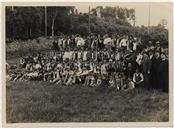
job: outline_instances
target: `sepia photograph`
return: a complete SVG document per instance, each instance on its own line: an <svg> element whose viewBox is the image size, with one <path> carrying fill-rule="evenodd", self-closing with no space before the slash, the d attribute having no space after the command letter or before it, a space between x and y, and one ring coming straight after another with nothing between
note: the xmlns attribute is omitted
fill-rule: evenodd
<svg viewBox="0 0 174 128"><path fill-rule="evenodd" d="M4 6L5 34L5 71L5 111L6 123L14 124L19 123L65 123L72 122L76 123L85 122L155 122L169 122L170 113L169 108L170 101L169 98L170 88L169 79L170 61L169 50L170 42L169 38L171 26L172 10L172 4L168 2L154 3L149 2L139 3L113 2L115 3L82 3L62 4L58 3L29 5L25 4L19 5L8 4Z"/></svg>

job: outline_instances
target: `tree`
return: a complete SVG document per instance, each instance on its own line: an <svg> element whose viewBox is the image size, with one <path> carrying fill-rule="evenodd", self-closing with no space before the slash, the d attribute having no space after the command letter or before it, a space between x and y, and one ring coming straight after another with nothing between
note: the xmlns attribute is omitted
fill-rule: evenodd
<svg viewBox="0 0 174 128"><path fill-rule="evenodd" d="M11 8L12 7L6 7L6 31L7 37L20 38L29 38L36 37L41 35L41 31L42 15L42 8L40 7L13 7L13 11Z"/></svg>
<svg viewBox="0 0 174 128"><path fill-rule="evenodd" d="M165 27L167 26L167 20L165 19L161 19L159 23L159 25L161 25Z"/></svg>
<svg viewBox="0 0 174 128"><path fill-rule="evenodd" d="M58 26L62 26L58 23L55 23L55 21L65 23L63 22L62 21L67 18L68 15L70 15L70 13L74 12L74 7L66 7L62 6L60 7L49 7L47 8L48 12L48 16L50 20L49 22L50 22L49 26L51 26L51 36L54 37L55 33L55 24L58 28ZM57 25L58 24L60 25Z"/></svg>

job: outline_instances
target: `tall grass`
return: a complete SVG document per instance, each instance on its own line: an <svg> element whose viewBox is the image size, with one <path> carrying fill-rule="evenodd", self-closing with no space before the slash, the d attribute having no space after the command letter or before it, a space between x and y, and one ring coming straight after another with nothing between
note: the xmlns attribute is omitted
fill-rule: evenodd
<svg viewBox="0 0 174 128"><path fill-rule="evenodd" d="M48 39L44 37L39 37L39 38L31 40L24 41L20 40L11 42L12 43L7 43L6 46L6 51L7 57L12 57L21 56L26 54L30 54L34 52L39 52L47 50L50 50L52 47L52 41L53 41L52 39Z"/></svg>
<svg viewBox="0 0 174 128"><path fill-rule="evenodd" d="M83 87L78 85L70 86L63 86L52 84L45 82L41 82L31 81L29 82L7 82L7 122L13 122L17 123L22 122L99 122L103 121L110 122L140 122L148 121L153 122L165 122L169 120L169 111L168 107L169 105L168 94L162 92L158 90L153 90L149 91L144 89L136 89L128 91L123 91L117 92L111 89L98 87L99 88Z"/></svg>

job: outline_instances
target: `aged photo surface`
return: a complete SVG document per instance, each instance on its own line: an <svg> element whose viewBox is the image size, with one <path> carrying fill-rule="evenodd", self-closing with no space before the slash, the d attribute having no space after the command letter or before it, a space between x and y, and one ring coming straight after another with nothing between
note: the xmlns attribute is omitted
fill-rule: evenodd
<svg viewBox="0 0 174 128"><path fill-rule="evenodd" d="M6 71L6 119L7 123L41 123L78 122L169 122L169 86L169 68L169 25L171 14L170 3L161 3L76 3L60 6L59 3L55 3L51 6L27 6L29 5L21 6L13 5L5 6L5 27Z"/></svg>

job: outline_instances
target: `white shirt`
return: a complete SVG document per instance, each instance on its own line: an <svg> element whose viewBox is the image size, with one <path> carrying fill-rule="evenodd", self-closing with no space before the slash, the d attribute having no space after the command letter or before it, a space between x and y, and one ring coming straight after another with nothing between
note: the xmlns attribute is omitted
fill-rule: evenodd
<svg viewBox="0 0 174 128"><path fill-rule="evenodd" d="M59 38L58 43L59 46L62 45L62 39L60 39Z"/></svg>
<svg viewBox="0 0 174 128"><path fill-rule="evenodd" d="M85 55L87 55L87 51L84 51L83 55L83 59L84 61L87 60L87 56Z"/></svg>
<svg viewBox="0 0 174 128"><path fill-rule="evenodd" d="M64 60L68 58L69 60L70 56L70 52L68 52L66 51L63 56L63 58Z"/></svg>
<svg viewBox="0 0 174 128"><path fill-rule="evenodd" d="M74 51L70 51L69 56L70 59L73 59Z"/></svg>
<svg viewBox="0 0 174 128"><path fill-rule="evenodd" d="M40 64L36 64L35 67L35 69L40 69L41 67L41 65Z"/></svg>
<svg viewBox="0 0 174 128"><path fill-rule="evenodd" d="M106 72L106 64L102 64L104 65L101 65L101 73L105 74Z"/></svg>
<svg viewBox="0 0 174 128"><path fill-rule="evenodd" d="M83 53L79 52L78 53L78 59L82 58L81 57L81 54Z"/></svg>
<svg viewBox="0 0 174 128"><path fill-rule="evenodd" d="M77 46L81 46L85 44L85 42L83 38L79 38L77 42Z"/></svg>
<svg viewBox="0 0 174 128"><path fill-rule="evenodd" d="M137 43L135 41L133 44L133 50L136 51L137 47Z"/></svg>
<svg viewBox="0 0 174 128"><path fill-rule="evenodd" d="M120 53L117 53L115 57L115 60L118 60L116 61L120 60L120 56L121 58Z"/></svg>
<svg viewBox="0 0 174 128"><path fill-rule="evenodd" d="M150 59L152 59L153 55L150 55Z"/></svg>

